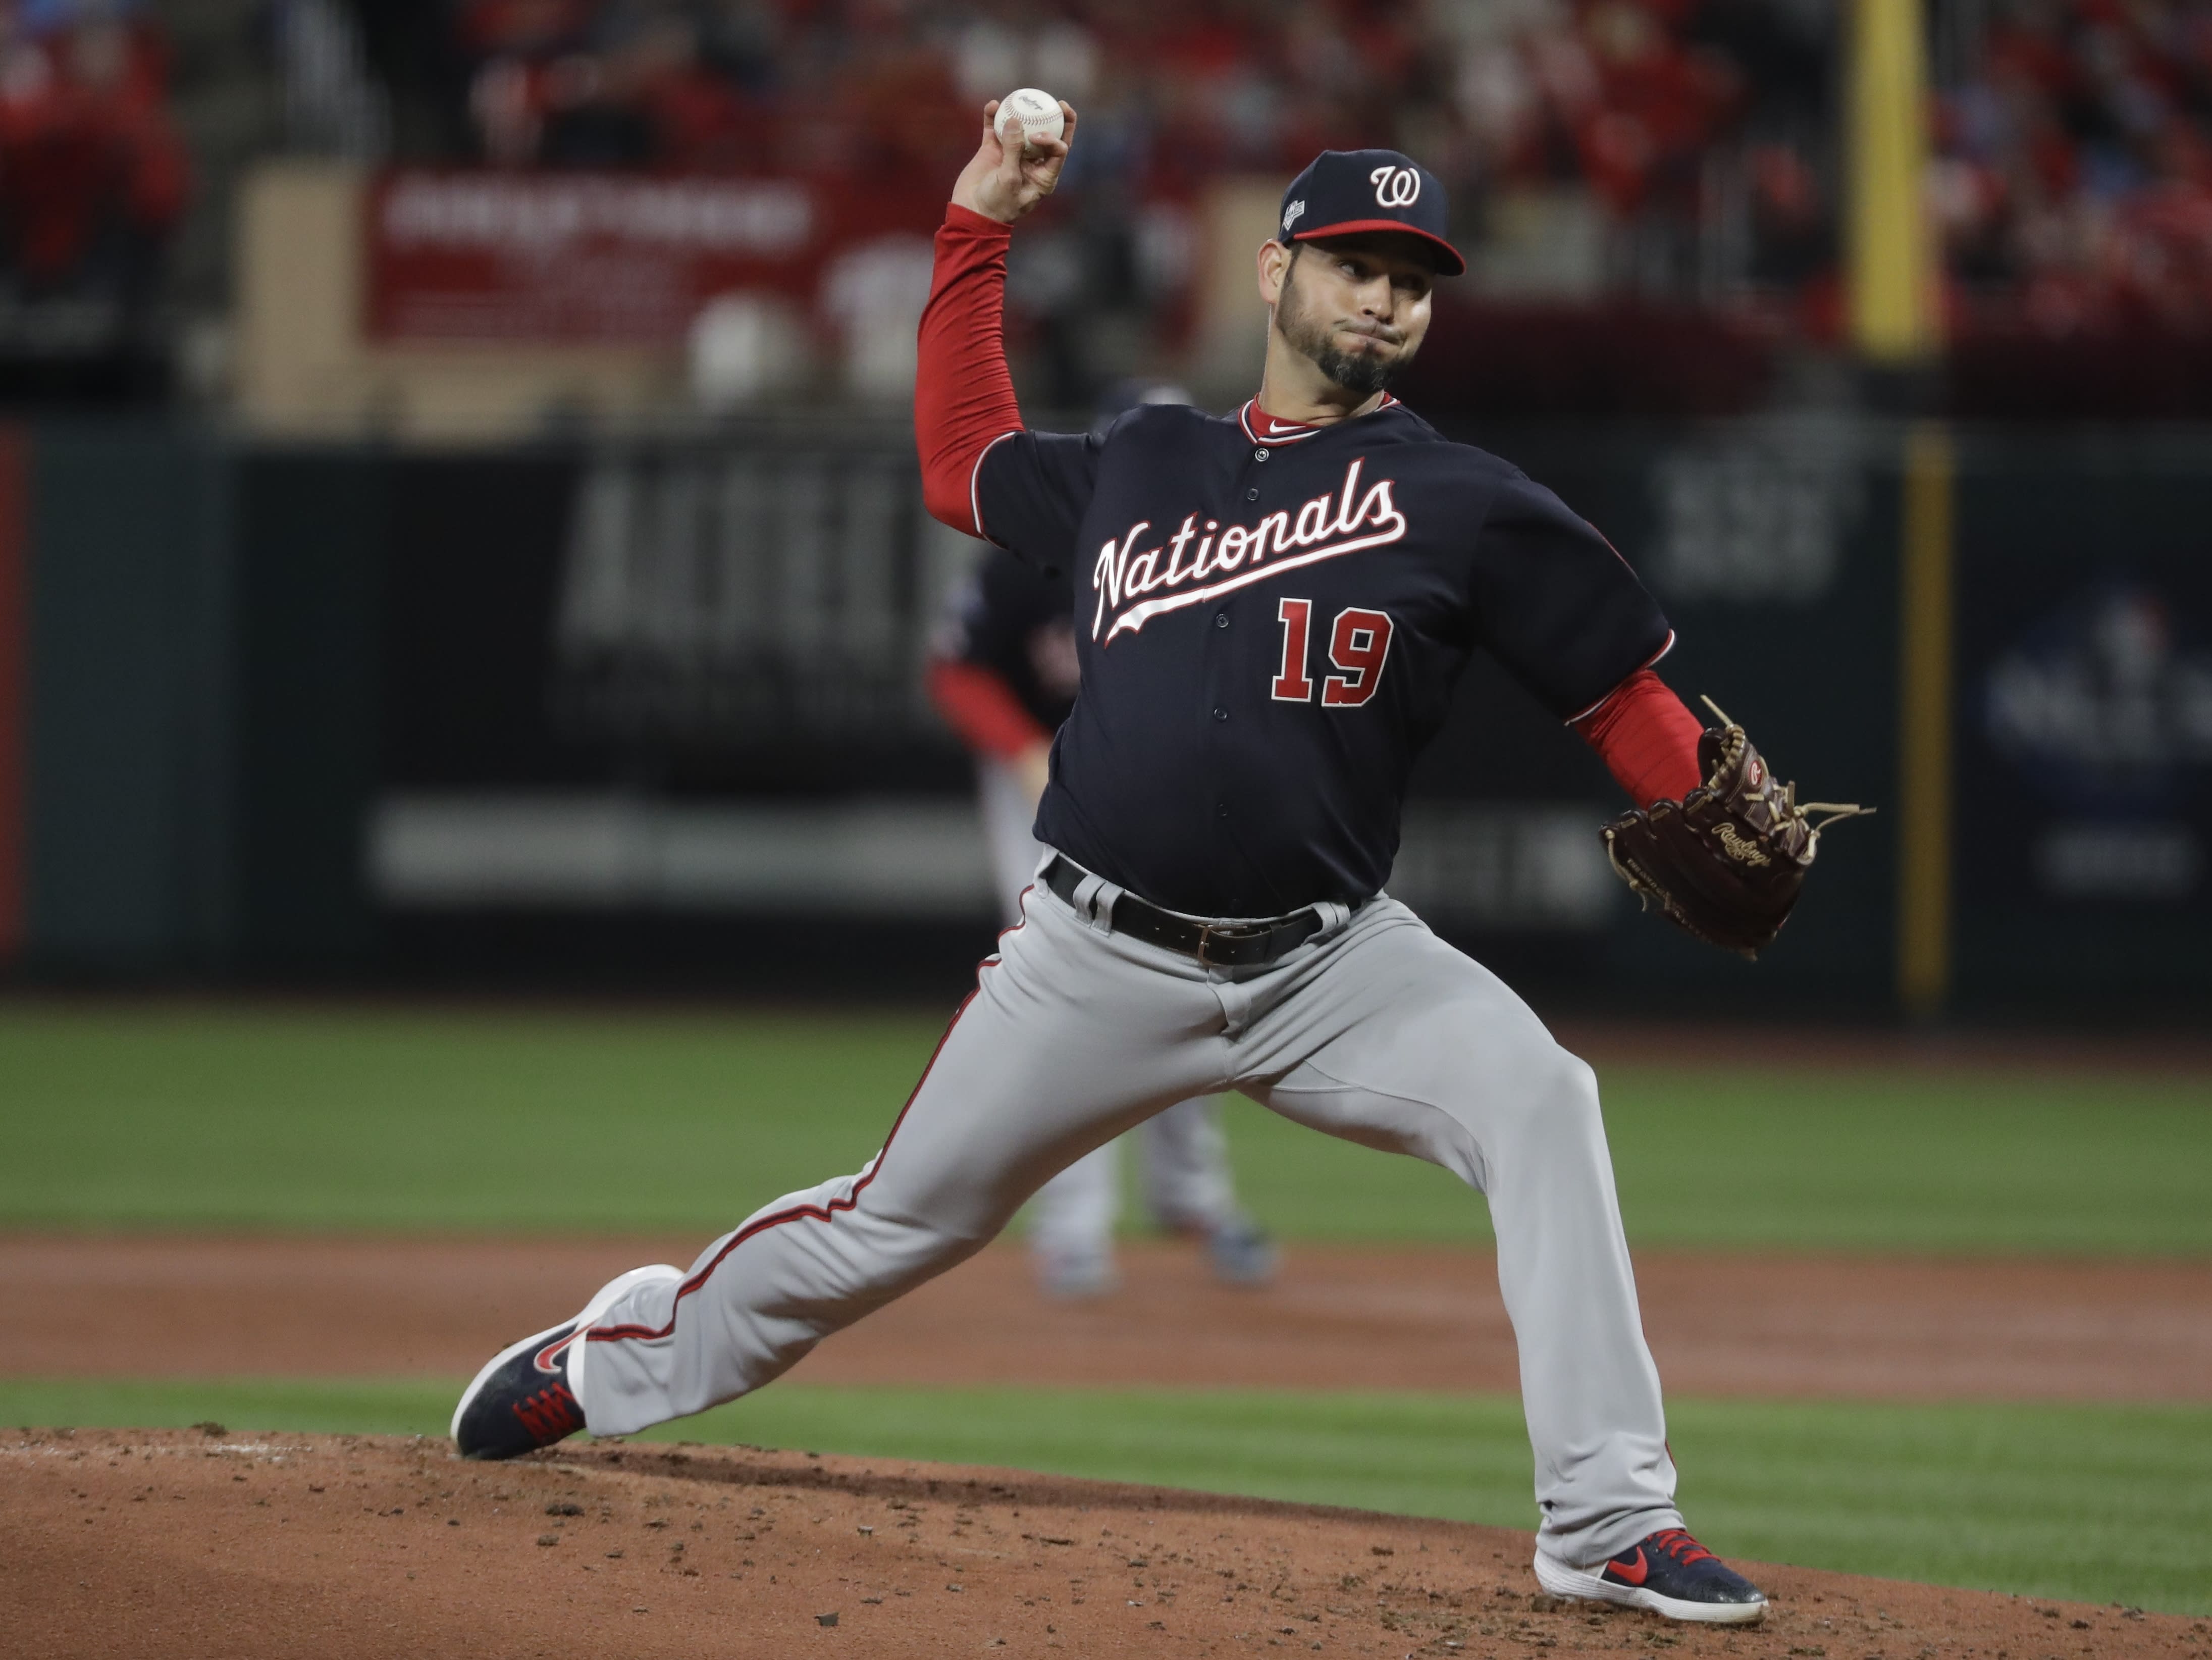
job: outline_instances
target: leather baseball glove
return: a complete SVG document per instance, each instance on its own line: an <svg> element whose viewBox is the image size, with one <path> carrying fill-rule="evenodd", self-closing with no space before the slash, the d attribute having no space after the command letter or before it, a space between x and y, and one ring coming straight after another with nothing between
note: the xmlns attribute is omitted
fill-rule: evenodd
<svg viewBox="0 0 2212 1660"><path fill-rule="evenodd" d="M1602 831L1613 867L1648 906L1655 902L1667 917L1697 938L1753 959L1772 940L1791 912L1826 824L1874 811L1854 805L1796 802L1794 784L1778 784L1745 733L1709 699L1704 700L1722 724L1702 733L1698 751L1705 781L1680 802L1663 800L1614 818ZM1826 813L1817 824L1808 815Z"/></svg>

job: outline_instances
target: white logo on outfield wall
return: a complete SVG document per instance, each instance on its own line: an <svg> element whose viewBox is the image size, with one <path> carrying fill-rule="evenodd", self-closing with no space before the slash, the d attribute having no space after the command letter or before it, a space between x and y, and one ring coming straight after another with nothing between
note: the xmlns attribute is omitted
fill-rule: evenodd
<svg viewBox="0 0 2212 1660"><path fill-rule="evenodd" d="M660 735L727 742L775 733L817 739L931 730L917 668L933 600L908 579L921 508L911 492L911 456L873 448L674 448L656 452L611 447L586 465L572 511L553 641L556 669L549 690L554 725L566 736L587 741Z"/></svg>
<svg viewBox="0 0 2212 1660"><path fill-rule="evenodd" d="M1669 600L1714 599L1807 605L1827 594L1839 569L1842 543L1859 510L1862 481L1848 459L1746 445L1718 450L1678 451L1659 459L1650 480L1657 525L1647 572L1654 587Z"/></svg>
<svg viewBox="0 0 2212 1660"><path fill-rule="evenodd" d="M2112 806L2162 800L2174 795L2182 771L2212 769L2212 652L2184 644L2170 601L2148 585L2120 581L2075 597L1990 666L1984 694L1988 729L1994 744L2057 794Z"/></svg>
<svg viewBox="0 0 2212 1660"><path fill-rule="evenodd" d="M2185 899L2196 891L2203 872L2203 851L2191 826L2180 822L2156 821L2140 824L2069 823L2052 827L2037 840L2034 861L2043 890L2061 899L2171 901Z"/></svg>
<svg viewBox="0 0 2212 1660"><path fill-rule="evenodd" d="M1401 848L1389 880L1388 891L1425 916L1448 923L1547 933L1589 933L1604 929L1619 912L1627 894L1608 864L1600 839L1589 833L1590 809L1574 803L1414 801L1406 808Z"/></svg>
<svg viewBox="0 0 2212 1660"><path fill-rule="evenodd" d="M2123 580L2100 583L2068 599L1994 660L1984 681L1982 713L1989 740L2065 818L2043 830L2034 845L2035 866L2044 891L2063 899L2174 902L2200 892L2206 861L2199 824L2191 824L2191 804L2212 766L2212 654L2194 644L2191 625L2166 594L2145 582Z"/></svg>
<svg viewBox="0 0 2212 1660"><path fill-rule="evenodd" d="M1386 166L1376 168L1370 175L1378 205L1387 209L1409 206L1418 199L1420 191L1420 176L1413 168Z"/></svg>

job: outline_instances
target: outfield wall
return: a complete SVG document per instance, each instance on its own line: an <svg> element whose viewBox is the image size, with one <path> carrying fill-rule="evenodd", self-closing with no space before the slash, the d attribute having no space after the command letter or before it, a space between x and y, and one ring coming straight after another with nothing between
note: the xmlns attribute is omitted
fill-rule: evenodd
<svg viewBox="0 0 2212 1660"><path fill-rule="evenodd" d="M682 436L456 450L245 444L167 427L50 423L0 433L0 950L25 978L945 990L988 945L994 916L961 756L919 693L927 635L975 548L921 514L908 438L897 425L788 422ZM1644 918L1604 866L1593 828L1616 804L1603 769L1484 660L1470 669L1452 720L1421 765L1393 891L1540 997L1620 1007L1966 1011L2051 1006L2187 1017L2212 987L2198 941L2212 915L2212 570L2200 528L2212 508L2212 432L2031 436L1802 419L1653 430L1583 427L1478 432L1601 526L1660 596L1681 634L1667 678L1737 714L1807 795L1880 804L1884 816L1839 828L1784 939L1753 970Z"/></svg>

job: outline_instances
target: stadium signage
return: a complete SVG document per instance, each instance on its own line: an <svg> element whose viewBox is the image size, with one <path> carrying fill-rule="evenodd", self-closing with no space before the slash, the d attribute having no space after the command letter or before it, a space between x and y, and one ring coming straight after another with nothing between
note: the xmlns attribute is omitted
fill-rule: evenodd
<svg viewBox="0 0 2212 1660"><path fill-rule="evenodd" d="M381 238L393 248L440 247L556 252L587 241L613 240L766 258L787 258L804 248L813 232L813 203L805 187L786 181L581 179L507 175L423 175L401 176L380 198Z"/></svg>
<svg viewBox="0 0 2212 1660"><path fill-rule="evenodd" d="M940 207L932 193L837 192L810 180L580 173L533 174L474 170L392 169L375 181L367 198L368 336L382 344L677 346L708 301L734 291L775 292L808 311L819 306L818 284L842 252L889 236L930 234Z"/></svg>

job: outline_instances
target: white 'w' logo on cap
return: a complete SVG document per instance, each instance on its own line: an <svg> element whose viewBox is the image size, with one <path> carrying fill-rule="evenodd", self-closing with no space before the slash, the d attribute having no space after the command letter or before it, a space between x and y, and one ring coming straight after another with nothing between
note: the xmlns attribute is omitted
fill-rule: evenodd
<svg viewBox="0 0 2212 1660"><path fill-rule="evenodd" d="M1419 173L1413 168L1385 165L1372 171L1370 177L1378 205L1387 209L1409 206L1417 200L1420 191Z"/></svg>

